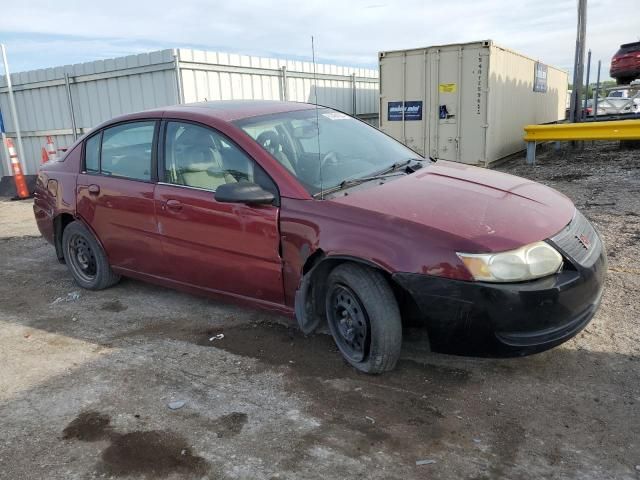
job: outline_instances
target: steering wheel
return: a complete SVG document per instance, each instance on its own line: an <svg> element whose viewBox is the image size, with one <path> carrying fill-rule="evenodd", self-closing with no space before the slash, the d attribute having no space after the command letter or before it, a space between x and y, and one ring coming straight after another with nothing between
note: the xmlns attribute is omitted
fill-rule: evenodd
<svg viewBox="0 0 640 480"><path fill-rule="evenodd" d="M278 149L281 143L278 134L274 131L268 130L263 132L258 136L256 140L260 145L266 149L275 153Z"/></svg>
<svg viewBox="0 0 640 480"><path fill-rule="evenodd" d="M324 156L321 161L320 166L323 169L328 166L335 166L339 164L339 155L337 152L333 151L328 151Z"/></svg>

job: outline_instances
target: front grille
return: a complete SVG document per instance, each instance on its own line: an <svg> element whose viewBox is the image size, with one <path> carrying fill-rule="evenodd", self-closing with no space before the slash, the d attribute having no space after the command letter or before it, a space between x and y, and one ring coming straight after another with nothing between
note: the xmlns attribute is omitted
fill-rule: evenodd
<svg viewBox="0 0 640 480"><path fill-rule="evenodd" d="M560 232L549 240L568 257L579 264L584 267L589 267L593 265L600 255L602 248L601 240L595 229L587 219L577 210L573 220Z"/></svg>

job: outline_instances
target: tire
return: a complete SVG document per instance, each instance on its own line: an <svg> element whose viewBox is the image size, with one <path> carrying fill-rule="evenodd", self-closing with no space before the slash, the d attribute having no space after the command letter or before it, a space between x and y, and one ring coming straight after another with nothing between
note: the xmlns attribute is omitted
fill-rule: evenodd
<svg viewBox="0 0 640 480"><path fill-rule="evenodd" d="M338 266L329 274L325 306L328 324L336 345L347 362L357 369L365 373L376 374L391 370L395 367L400 355L402 339L402 328L400 312L394 295L387 281L381 273L365 266L351 263L346 263Z"/></svg>
<svg viewBox="0 0 640 480"><path fill-rule="evenodd" d="M80 221L73 221L67 225L63 232L62 245L64 259L76 282L83 288L91 290L101 290L114 285L120 280L120 276L114 273L109 264L106 254L91 232Z"/></svg>

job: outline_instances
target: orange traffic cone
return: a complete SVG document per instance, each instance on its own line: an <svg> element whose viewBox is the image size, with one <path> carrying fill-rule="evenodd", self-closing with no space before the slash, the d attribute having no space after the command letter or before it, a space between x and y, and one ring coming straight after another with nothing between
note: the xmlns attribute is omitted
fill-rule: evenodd
<svg viewBox="0 0 640 480"><path fill-rule="evenodd" d="M29 193L24 175L23 174L20 162L12 139L7 138L6 143L10 158L16 190L17 196L19 198L29 198Z"/></svg>
<svg viewBox="0 0 640 480"><path fill-rule="evenodd" d="M47 136L47 140L46 149L49 161L56 161L57 159L57 152L52 136Z"/></svg>
<svg viewBox="0 0 640 480"><path fill-rule="evenodd" d="M48 153L47 152L45 148L43 147L41 150L41 163L43 164L49 161Z"/></svg>

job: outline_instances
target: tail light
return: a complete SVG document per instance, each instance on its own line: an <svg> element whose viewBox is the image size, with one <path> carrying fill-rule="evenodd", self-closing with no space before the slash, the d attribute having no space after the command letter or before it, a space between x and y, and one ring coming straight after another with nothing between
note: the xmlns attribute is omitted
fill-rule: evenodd
<svg viewBox="0 0 640 480"><path fill-rule="evenodd" d="M615 63L618 59L614 57L613 59L612 57L612 63Z"/></svg>

